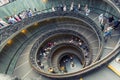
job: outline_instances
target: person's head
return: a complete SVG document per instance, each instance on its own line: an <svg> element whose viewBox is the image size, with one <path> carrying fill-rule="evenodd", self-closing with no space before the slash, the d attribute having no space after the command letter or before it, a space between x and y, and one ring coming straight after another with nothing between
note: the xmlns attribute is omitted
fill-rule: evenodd
<svg viewBox="0 0 120 80"><path fill-rule="evenodd" d="M86 7L88 7L87 3L85 6Z"/></svg>
<svg viewBox="0 0 120 80"><path fill-rule="evenodd" d="M31 8L28 9L31 10Z"/></svg>
<svg viewBox="0 0 120 80"><path fill-rule="evenodd" d="M15 17L17 17L16 13L14 16Z"/></svg>
<svg viewBox="0 0 120 80"><path fill-rule="evenodd" d="M113 18L113 15L111 15L110 18Z"/></svg>
<svg viewBox="0 0 120 80"><path fill-rule="evenodd" d="M11 16L10 16L9 19L13 17Z"/></svg>
<svg viewBox="0 0 120 80"><path fill-rule="evenodd" d="M4 18L7 20L10 18L8 16Z"/></svg>
<svg viewBox="0 0 120 80"><path fill-rule="evenodd" d="M70 3L73 5L74 3L75 2Z"/></svg>
<svg viewBox="0 0 120 80"><path fill-rule="evenodd" d="M34 7L34 11L37 11L36 7L35 9Z"/></svg>
<svg viewBox="0 0 120 80"><path fill-rule="evenodd" d="M79 2L78 7L80 7L80 3Z"/></svg>
<svg viewBox="0 0 120 80"><path fill-rule="evenodd" d="M101 16L102 17L103 17L103 13L99 15Z"/></svg>

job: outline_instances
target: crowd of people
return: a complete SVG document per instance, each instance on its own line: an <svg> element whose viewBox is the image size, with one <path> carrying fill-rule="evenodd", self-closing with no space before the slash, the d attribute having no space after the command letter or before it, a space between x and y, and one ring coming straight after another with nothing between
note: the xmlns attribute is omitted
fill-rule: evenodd
<svg viewBox="0 0 120 80"><path fill-rule="evenodd" d="M37 62L40 68L40 69L44 71L45 70L44 66L45 68L45 63L44 62L48 61L49 55L50 54L52 50L55 46L60 44L60 41L58 40L54 40L56 41L51 41L47 42L44 46L40 48L40 50L38 54ZM68 38L66 38L62 41L65 42L63 41L67 42L69 44L74 44L80 48L81 48L82 52L84 53L84 57L87 58L89 58L89 56L88 56L90 51L87 45L84 41L77 37L73 36L72 36ZM75 66L75 64L73 60L75 58L72 56L68 56L70 57L66 57L62 60L64 64L62 65L61 63L60 71L63 72L67 72L66 69L65 65L69 60L70 62L70 66L73 67ZM52 66L50 67L48 67L48 71L53 73L50 68L54 68Z"/></svg>
<svg viewBox="0 0 120 80"><path fill-rule="evenodd" d="M113 30L113 29L117 29L120 25L120 18L119 20L115 20L113 16L108 17L108 18L103 15L105 14L100 14L99 19L99 21L101 29L104 33L104 37L106 42L107 40L111 35ZM28 10L24 10L21 12L12 16L6 17L7 22L6 22L2 19L0 17L0 28L2 28L11 24L13 24L22 20L26 18L33 17L31 16L36 15L34 13L38 11L36 10L38 9L34 8L33 12L30 7ZM64 3L64 5L60 5L57 7L52 6L51 10L54 12L55 11L61 10L62 11L68 11L66 10L76 12L82 12L80 11L84 12L84 13L87 17L91 11L88 6L87 4L83 7L85 8L82 8L80 3L77 5L73 4L75 3L73 1L70 6L71 7L67 7ZM105 25L108 24L107 26Z"/></svg>
<svg viewBox="0 0 120 80"><path fill-rule="evenodd" d="M5 18L7 22L6 22L0 18L0 28L3 28L9 25L13 24L22 20L26 18L31 17L35 14L32 14L37 11L35 7L34 11L30 10L32 9L30 8L27 10L23 10L23 11L19 13Z"/></svg>
<svg viewBox="0 0 120 80"><path fill-rule="evenodd" d="M82 10L81 4L80 3L77 5L73 4L75 3L73 1L68 9L67 7L64 3L64 5L59 5L56 9L53 5L52 7L52 11L59 11L57 10L64 11L68 11L66 10L76 12L81 12ZM87 4L85 5L83 10L86 16L88 16L90 12L90 10Z"/></svg>
<svg viewBox="0 0 120 80"><path fill-rule="evenodd" d="M99 15L98 19L100 24L101 30L102 30L104 34L103 34L105 41L106 42L110 37L111 39L112 32L120 27L120 19L118 19L114 20L116 19L112 16L108 17L104 16L103 12L102 14Z"/></svg>
<svg viewBox="0 0 120 80"><path fill-rule="evenodd" d="M90 50L89 51L88 45L85 43L86 42L78 38L74 37L73 36L69 42L71 43L75 43L80 47L84 54L87 59L88 55L88 54Z"/></svg>
<svg viewBox="0 0 120 80"><path fill-rule="evenodd" d="M60 61L60 65L59 63L60 67L60 71L63 73L67 73L68 72L67 69L67 65L69 62L69 66L74 67L75 67L76 64L75 64L74 60L75 56L73 55L67 54L69 55L64 56Z"/></svg>
<svg viewBox="0 0 120 80"><path fill-rule="evenodd" d="M105 43L108 39L109 38L110 38L113 31L113 30L117 30L115 29L119 28L120 24L120 19L116 20L115 20L113 16L107 17L102 13L103 14L100 14L98 18L99 18L99 21L101 29L104 33L103 35L105 40ZM78 12L79 10L79 13L82 9L80 4L77 5L79 6L74 5L74 2L72 2L70 6L70 10L69 8L70 11ZM88 16L91 10L89 9L87 4L86 4L83 10L86 16ZM66 11L67 10L66 5L64 5L62 6L61 4L60 8L62 11ZM52 8L52 11L55 11L58 10L53 7ZM120 1L116 0L117 3L120 3L118 2Z"/></svg>
<svg viewBox="0 0 120 80"><path fill-rule="evenodd" d="M29 7L29 10L23 11L19 13L16 15L16 14L12 16L6 18L9 24L13 24L22 20L23 19L30 17L34 16L33 15L33 13L31 9Z"/></svg>
<svg viewBox="0 0 120 80"><path fill-rule="evenodd" d="M114 16L106 17L103 13L101 14L100 14L98 18L99 18L99 21L101 29L104 33L103 35L106 43L107 39L108 41L108 38L110 38L113 31L114 30L118 29L120 25L120 19L116 20L115 21ZM74 2L72 2L70 6L70 7L69 11L80 12L82 9L80 4L77 5L79 6L74 5ZM86 4L83 10L83 12L84 12L86 16L88 16L91 10L89 9L87 4ZM62 11L66 11L67 10L66 5L64 5L62 6L61 4L60 8ZM52 11L55 11L58 10L53 7L52 8ZM120 3L120 1L119 0L115 0L116 3Z"/></svg>
<svg viewBox="0 0 120 80"><path fill-rule="evenodd" d="M49 42L44 46L46 47L41 47L40 50L40 55L39 53L37 62L41 70L44 70L44 65L43 61L47 61L48 60L48 56L50 52L52 47L57 43L53 42ZM51 72L51 68L47 68L49 69L47 70Z"/></svg>

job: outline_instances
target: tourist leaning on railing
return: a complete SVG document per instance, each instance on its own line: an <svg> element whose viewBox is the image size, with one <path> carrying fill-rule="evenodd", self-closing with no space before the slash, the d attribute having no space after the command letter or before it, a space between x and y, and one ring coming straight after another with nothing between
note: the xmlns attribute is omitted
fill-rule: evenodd
<svg viewBox="0 0 120 80"><path fill-rule="evenodd" d="M27 14L27 17L32 17L33 15L33 13L31 9L29 7L29 9L26 14Z"/></svg>
<svg viewBox="0 0 120 80"><path fill-rule="evenodd" d="M12 16L11 15L8 19L8 23L11 24L13 24L17 22L17 20Z"/></svg>
<svg viewBox="0 0 120 80"><path fill-rule="evenodd" d="M89 10L87 3L84 8L84 9L86 16L88 16L90 12L90 8Z"/></svg>
<svg viewBox="0 0 120 80"><path fill-rule="evenodd" d="M52 10L53 12L56 11L54 6L52 6Z"/></svg>
<svg viewBox="0 0 120 80"><path fill-rule="evenodd" d="M14 15L14 17L17 22L20 21L22 20L17 16L19 15Z"/></svg>
<svg viewBox="0 0 120 80"><path fill-rule="evenodd" d="M70 7L70 11L74 11L74 2L72 2Z"/></svg>
<svg viewBox="0 0 120 80"><path fill-rule="evenodd" d="M79 11L83 10L81 8L80 2L78 5L78 11Z"/></svg>
<svg viewBox="0 0 120 80"><path fill-rule="evenodd" d="M2 28L9 25L9 24L13 24L22 20L23 19L30 17L34 16L33 15L33 13L31 9L29 8L28 12L27 10L24 10L21 12L12 16L4 18L7 20L7 23L0 18L0 28Z"/></svg>
<svg viewBox="0 0 120 80"><path fill-rule="evenodd" d="M66 11L67 9L65 4L64 3L63 11Z"/></svg>

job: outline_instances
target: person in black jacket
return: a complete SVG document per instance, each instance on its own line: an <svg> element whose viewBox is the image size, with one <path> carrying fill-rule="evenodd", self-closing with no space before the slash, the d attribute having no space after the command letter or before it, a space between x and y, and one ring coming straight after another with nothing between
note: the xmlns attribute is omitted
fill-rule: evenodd
<svg viewBox="0 0 120 80"><path fill-rule="evenodd" d="M115 21L113 25L113 28L116 29L120 26L120 19L116 21Z"/></svg>
<svg viewBox="0 0 120 80"><path fill-rule="evenodd" d="M114 21L114 17L112 16L108 18L108 22L111 23Z"/></svg>

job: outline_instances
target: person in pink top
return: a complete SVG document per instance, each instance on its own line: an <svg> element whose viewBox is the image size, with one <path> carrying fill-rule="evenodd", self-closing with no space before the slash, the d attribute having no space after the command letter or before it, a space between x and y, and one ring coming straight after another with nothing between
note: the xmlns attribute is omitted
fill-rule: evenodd
<svg viewBox="0 0 120 80"><path fill-rule="evenodd" d="M15 18L17 22L22 20L16 15L14 15L14 19Z"/></svg>

